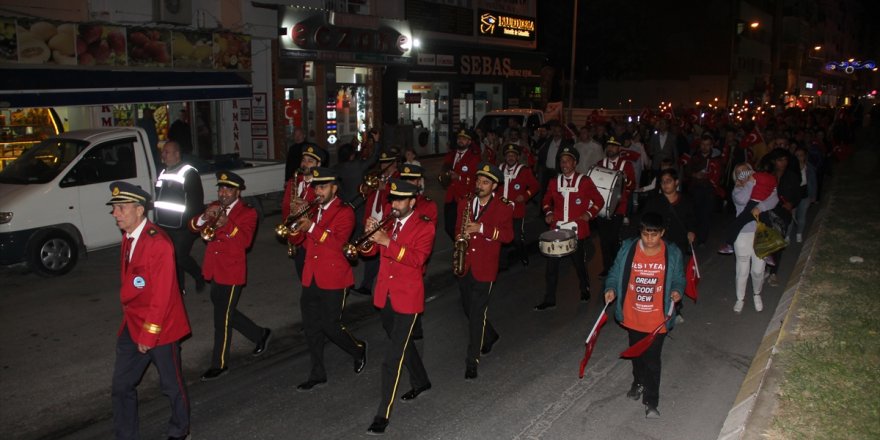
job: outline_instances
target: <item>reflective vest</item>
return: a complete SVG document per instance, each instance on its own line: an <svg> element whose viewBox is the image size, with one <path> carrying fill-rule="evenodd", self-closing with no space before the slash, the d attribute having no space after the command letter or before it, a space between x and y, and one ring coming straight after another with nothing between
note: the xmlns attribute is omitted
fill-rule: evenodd
<svg viewBox="0 0 880 440"><path fill-rule="evenodd" d="M196 169L189 165L183 165L173 172L166 169L162 171L158 177L156 184L156 200L154 204L156 216L156 223L160 226L170 228L183 228L188 220L186 211L187 209L187 195L185 189L186 177L186 173L191 170L196 171L193 178L200 178Z"/></svg>

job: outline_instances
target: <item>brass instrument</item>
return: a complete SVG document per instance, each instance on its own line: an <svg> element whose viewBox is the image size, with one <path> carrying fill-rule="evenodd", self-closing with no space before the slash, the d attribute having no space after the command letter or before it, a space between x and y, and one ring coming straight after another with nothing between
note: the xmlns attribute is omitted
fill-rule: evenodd
<svg viewBox="0 0 880 440"><path fill-rule="evenodd" d="M469 244L469 236L465 229L470 222L470 218L472 210L473 201L476 199L477 195L468 194L467 203L462 214L461 228L458 235L455 238L453 256L453 271L456 276L461 277L465 276L465 260Z"/></svg>
<svg viewBox="0 0 880 440"><path fill-rule="evenodd" d="M369 238L377 232L382 229L392 220L397 219L396 211L394 211L385 217L371 230L365 233L353 242L343 245L343 253L350 261L356 261L360 253L368 253L372 250L373 242L369 241Z"/></svg>
<svg viewBox="0 0 880 440"><path fill-rule="evenodd" d="M275 231L277 236L282 239L287 239L288 236L297 232L297 221L301 218L309 214L312 209L322 202L321 198L316 198L296 213L292 213L286 218L284 222L276 226Z"/></svg>
<svg viewBox="0 0 880 440"><path fill-rule="evenodd" d="M204 226L200 232L201 237L204 241L209 242L213 240L217 229L216 225L220 218L229 206L221 204L217 216L210 221Z"/></svg>
<svg viewBox="0 0 880 440"><path fill-rule="evenodd" d="M296 190L294 187L297 183L300 173L304 171L302 167L298 167L294 172L291 180L290 195L290 199L289 212L293 214L295 207L295 203L297 199L294 193ZM297 247L288 241L287 244L288 257L292 258L296 256L297 251Z"/></svg>
<svg viewBox="0 0 880 440"><path fill-rule="evenodd" d="M381 168L378 172L364 175L363 181L359 187L359 191L362 196L366 197L377 189L380 183L384 182L387 178L384 173L394 162L389 162L389 164Z"/></svg>

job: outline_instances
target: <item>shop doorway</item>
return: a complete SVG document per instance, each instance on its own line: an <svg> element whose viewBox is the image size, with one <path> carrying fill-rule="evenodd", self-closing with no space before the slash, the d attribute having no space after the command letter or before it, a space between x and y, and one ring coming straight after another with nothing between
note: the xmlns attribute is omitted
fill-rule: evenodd
<svg viewBox="0 0 880 440"><path fill-rule="evenodd" d="M449 135L448 131L449 117L448 83L398 82L398 109L397 116L399 129L406 131L407 145L411 145L418 155L438 154L445 153L449 148Z"/></svg>

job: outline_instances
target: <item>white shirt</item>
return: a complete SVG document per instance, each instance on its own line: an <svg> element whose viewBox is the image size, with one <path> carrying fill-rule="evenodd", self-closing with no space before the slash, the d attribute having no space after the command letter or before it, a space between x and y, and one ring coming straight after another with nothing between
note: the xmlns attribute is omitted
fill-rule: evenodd
<svg viewBox="0 0 880 440"><path fill-rule="evenodd" d="M125 234L126 238L133 238L129 251L129 255L127 256L127 260L130 261L134 250L140 236L145 226L146 222L146 218L144 218L140 224L130 234L128 233Z"/></svg>
<svg viewBox="0 0 880 440"><path fill-rule="evenodd" d="M556 169L556 156L558 152L559 147L561 143L561 139L557 139L553 138L549 144L548 151L545 166L550 169Z"/></svg>

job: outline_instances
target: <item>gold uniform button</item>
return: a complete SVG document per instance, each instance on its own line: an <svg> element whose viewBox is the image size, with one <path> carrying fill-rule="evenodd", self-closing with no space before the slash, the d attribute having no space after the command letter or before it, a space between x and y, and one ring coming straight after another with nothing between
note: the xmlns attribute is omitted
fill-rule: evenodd
<svg viewBox="0 0 880 440"><path fill-rule="evenodd" d="M394 277L395 276L391 275L390 274L389 279L393 279Z"/></svg>

